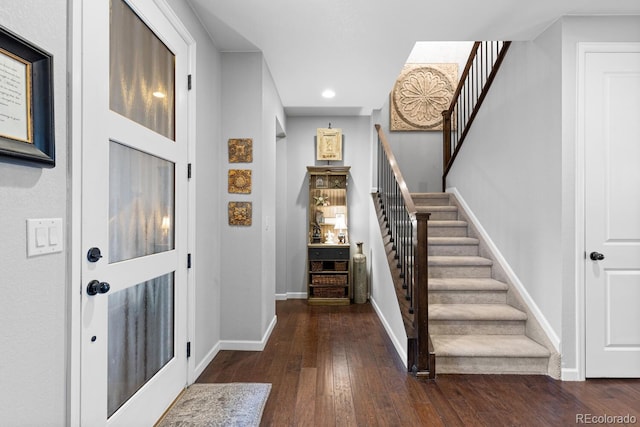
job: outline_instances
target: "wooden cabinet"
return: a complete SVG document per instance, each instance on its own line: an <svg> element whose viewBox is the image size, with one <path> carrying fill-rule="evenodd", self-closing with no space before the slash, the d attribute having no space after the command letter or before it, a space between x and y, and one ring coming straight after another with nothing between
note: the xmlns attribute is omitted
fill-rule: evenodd
<svg viewBox="0 0 640 427"><path fill-rule="evenodd" d="M307 270L307 287L308 303L313 304L349 304L352 295L351 288L350 265L350 248L348 230L347 188L349 167L345 166L308 167L309 187L309 208Z"/></svg>

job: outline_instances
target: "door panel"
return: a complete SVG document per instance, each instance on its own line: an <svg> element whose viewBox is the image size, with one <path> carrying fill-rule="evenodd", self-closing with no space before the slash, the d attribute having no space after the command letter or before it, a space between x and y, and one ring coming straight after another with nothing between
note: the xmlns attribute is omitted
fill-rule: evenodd
<svg viewBox="0 0 640 427"><path fill-rule="evenodd" d="M637 308L637 304L640 300L640 270L614 271L606 272L605 287L605 320L604 324L605 334L605 348L623 350L627 348L632 348L640 343L640 312Z"/></svg>
<svg viewBox="0 0 640 427"><path fill-rule="evenodd" d="M585 218L586 226L585 231L587 255L585 279L586 317L586 377L640 377L640 271L640 169L637 164L640 157L640 66L640 52L587 52L585 59ZM604 258L591 260L591 252L601 253Z"/></svg>
<svg viewBox="0 0 640 427"><path fill-rule="evenodd" d="M85 253L92 247L99 247L104 257L95 262L86 259L83 265L81 387L81 425L153 425L186 384L186 316L187 190L186 173L187 150L186 109L175 108L186 98L186 85L177 85L178 80L187 83L187 46L152 0L93 0L83 3L83 134L82 243ZM105 293L89 294L85 288L92 281L109 284ZM121 37L129 38L130 46L123 47ZM163 90L164 99L152 94Z"/></svg>

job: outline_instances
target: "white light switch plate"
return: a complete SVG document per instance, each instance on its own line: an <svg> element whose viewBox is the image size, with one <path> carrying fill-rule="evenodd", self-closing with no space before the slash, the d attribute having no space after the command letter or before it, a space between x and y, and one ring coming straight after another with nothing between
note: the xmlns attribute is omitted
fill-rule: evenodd
<svg viewBox="0 0 640 427"><path fill-rule="evenodd" d="M27 219L27 256L30 257L38 255L63 252L63 240L62 218L48 218L46 219Z"/></svg>

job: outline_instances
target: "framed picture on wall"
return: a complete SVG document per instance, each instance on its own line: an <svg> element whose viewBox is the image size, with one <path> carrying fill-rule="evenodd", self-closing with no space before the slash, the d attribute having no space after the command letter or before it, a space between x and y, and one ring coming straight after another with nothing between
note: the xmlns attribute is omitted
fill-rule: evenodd
<svg viewBox="0 0 640 427"><path fill-rule="evenodd" d="M317 160L340 161L342 160L342 133L340 128L318 128L316 141L317 151Z"/></svg>
<svg viewBox="0 0 640 427"><path fill-rule="evenodd" d="M25 160L55 165L53 89L52 73L53 69L53 56L4 29L0 28L0 155Z"/></svg>

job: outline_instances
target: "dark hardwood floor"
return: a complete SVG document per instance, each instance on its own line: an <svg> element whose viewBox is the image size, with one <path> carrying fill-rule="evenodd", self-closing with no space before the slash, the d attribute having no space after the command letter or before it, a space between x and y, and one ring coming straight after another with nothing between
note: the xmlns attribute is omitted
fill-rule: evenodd
<svg viewBox="0 0 640 427"><path fill-rule="evenodd" d="M585 382L562 382L543 376L483 375L439 375L435 381L418 380L407 373L382 325L370 304L335 307L308 306L304 300L277 301L278 322L264 352L221 351L196 382L267 382L272 384L272 390L264 411L262 425L267 426L544 426L564 426L580 424L579 420L602 421L598 424L624 425L621 419L600 419L594 417L625 417L640 426L640 380L589 380Z"/></svg>

